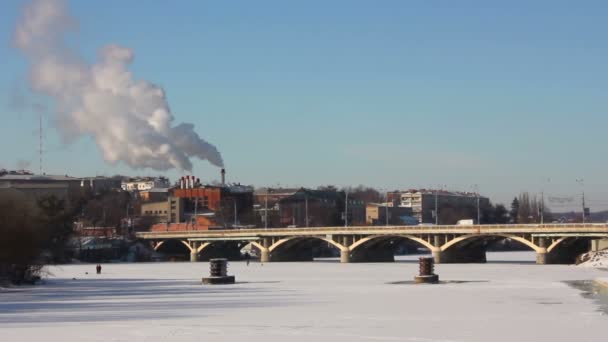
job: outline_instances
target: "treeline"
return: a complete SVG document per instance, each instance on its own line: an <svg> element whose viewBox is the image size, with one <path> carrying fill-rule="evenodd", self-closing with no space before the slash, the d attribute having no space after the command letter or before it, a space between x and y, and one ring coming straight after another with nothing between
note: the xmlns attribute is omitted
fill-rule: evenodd
<svg viewBox="0 0 608 342"><path fill-rule="evenodd" d="M43 265L50 263L64 261L66 248L73 229L72 220L74 212L70 211L64 201L51 196L32 201L17 191L5 190L0 195L0 282L22 283L35 281L38 277Z"/></svg>
<svg viewBox="0 0 608 342"><path fill-rule="evenodd" d="M542 199L535 196L530 196L528 192L522 192L519 196L514 198L511 204L511 208L509 215L512 223L518 223L522 224L531 223L551 222L553 219L551 212L544 204Z"/></svg>

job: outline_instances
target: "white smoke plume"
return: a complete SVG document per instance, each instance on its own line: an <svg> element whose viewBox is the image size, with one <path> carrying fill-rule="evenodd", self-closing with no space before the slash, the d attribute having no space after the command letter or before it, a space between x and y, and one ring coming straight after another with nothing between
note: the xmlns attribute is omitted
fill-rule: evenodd
<svg viewBox="0 0 608 342"><path fill-rule="evenodd" d="M33 91L51 97L54 101L57 122L64 139L69 140L85 135L92 136L103 154L104 159L113 164L121 161L133 168L149 168L160 170L175 168L185 171L192 170L191 158L195 157L222 168L223 162L217 148L199 137L192 124L184 123L173 125L173 118L162 88L144 80L135 80L128 68L134 57L134 53L131 49L115 45L107 45L100 50L97 62L91 65L78 56L64 41L67 34L77 29L78 22L69 15L66 2L62 0L34 0L25 5L22 17L16 27L14 43L30 62L29 82Z"/></svg>

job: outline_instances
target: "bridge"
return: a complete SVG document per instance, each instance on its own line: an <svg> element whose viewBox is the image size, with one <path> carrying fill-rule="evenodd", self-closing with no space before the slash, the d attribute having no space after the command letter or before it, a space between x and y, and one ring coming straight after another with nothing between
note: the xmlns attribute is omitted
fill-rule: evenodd
<svg viewBox="0 0 608 342"><path fill-rule="evenodd" d="M578 255L589 250L591 240L608 238L608 224L507 224L505 225L466 225L400 226L370 226L252 229L206 230L137 232L137 238L149 242L155 250L160 250L170 241L183 245L190 251L190 261L197 261L209 256L210 250L218 251L218 244L223 246L219 249L232 248L237 254L244 245L250 244L258 250L261 262L282 261L305 261L313 259L311 251L312 246L322 244L339 250L341 263L394 261L393 247L401 240L410 241L429 250L437 263L453 263L486 262L486 248L499 240L522 245L536 252L536 264L565 263L573 263Z"/></svg>

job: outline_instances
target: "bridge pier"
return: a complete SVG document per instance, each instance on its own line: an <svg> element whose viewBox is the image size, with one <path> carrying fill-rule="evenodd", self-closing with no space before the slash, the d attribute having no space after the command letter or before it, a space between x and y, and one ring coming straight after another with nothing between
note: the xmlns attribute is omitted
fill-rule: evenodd
<svg viewBox="0 0 608 342"><path fill-rule="evenodd" d="M547 252L546 248L541 248L541 249L537 251L536 260L536 264L543 265L548 263Z"/></svg>
<svg viewBox="0 0 608 342"><path fill-rule="evenodd" d="M265 248L261 250L260 261L262 263L267 262L265 263L270 262L270 253L269 249Z"/></svg>
<svg viewBox="0 0 608 342"><path fill-rule="evenodd" d="M191 251L190 256L190 261L193 262L197 262L198 260L198 252L196 250L192 250L194 251Z"/></svg>
<svg viewBox="0 0 608 342"><path fill-rule="evenodd" d="M435 249L433 250L432 251L432 255L435 264L439 264L442 262L441 257L442 253L440 249Z"/></svg>
<svg viewBox="0 0 608 342"><path fill-rule="evenodd" d="M462 248L451 247L445 251L433 250L432 253L435 263L439 264L442 263L486 263L486 253L485 249L481 246L474 246L476 247Z"/></svg>
<svg viewBox="0 0 608 342"><path fill-rule="evenodd" d="M345 249L340 251L340 262L343 263L349 263L350 261L350 251L347 249Z"/></svg>

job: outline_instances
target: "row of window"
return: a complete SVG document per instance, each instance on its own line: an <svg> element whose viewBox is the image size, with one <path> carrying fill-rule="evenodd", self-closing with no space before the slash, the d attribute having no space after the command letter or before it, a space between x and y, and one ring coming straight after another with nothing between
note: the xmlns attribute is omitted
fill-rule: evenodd
<svg viewBox="0 0 608 342"><path fill-rule="evenodd" d="M157 214L155 215L162 214L167 214L167 213L166 209L164 212L161 210L153 210L155 211L150 210L149 211L145 211L144 214L148 215Z"/></svg>

